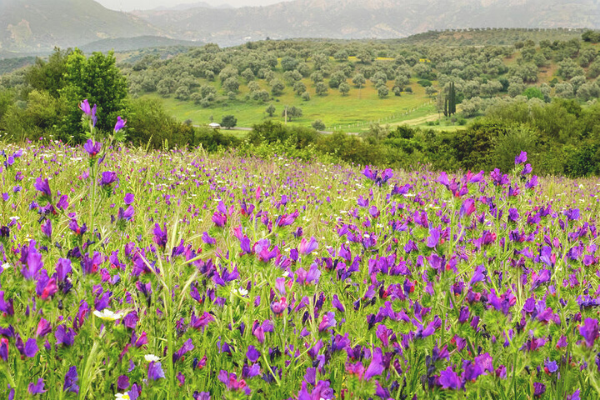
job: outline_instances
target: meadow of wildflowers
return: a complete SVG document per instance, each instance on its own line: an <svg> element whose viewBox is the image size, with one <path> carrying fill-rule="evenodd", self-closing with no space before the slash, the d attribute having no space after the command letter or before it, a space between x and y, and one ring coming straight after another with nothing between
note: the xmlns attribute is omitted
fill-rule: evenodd
<svg viewBox="0 0 600 400"><path fill-rule="evenodd" d="M145 151L91 138L84 146L70 147L54 141L2 146L0 240L3 260L0 275L0 389L8 399L216 399L251 398L315 400L346 399L598 399L600 394L599 285L596 217L599 191L598 179L536 178L524 152L516 156L514 170L453 175L425 170L406 172L300 162L282 157L263 159L227 154L209 157L201 150ZM95 109L82 103L93 133ZM127 125L119 118L114 135Z"/></svg>

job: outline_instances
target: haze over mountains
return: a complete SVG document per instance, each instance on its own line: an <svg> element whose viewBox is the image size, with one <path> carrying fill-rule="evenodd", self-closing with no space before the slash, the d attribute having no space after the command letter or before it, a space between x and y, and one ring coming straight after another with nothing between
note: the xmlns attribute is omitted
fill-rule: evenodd
<svg viewBox="0 0 600 400"><path fill-rule="evenodd" d="M600 28L600 0L334 0L295 0L262 7L212 7L206 2L176 6L169 9L159 9L127 13L110 10L92 0L2 0L0 7L0 52L39 52L51 50L55 46L80 46L103 39L128 38L139 36L157 36L180 40L218 43L223 46L239 44L249 40L296 38L328 38L349 39L372 38L399 38L426 31L453 28L485 28L489 27L522 28Z"/></svg>

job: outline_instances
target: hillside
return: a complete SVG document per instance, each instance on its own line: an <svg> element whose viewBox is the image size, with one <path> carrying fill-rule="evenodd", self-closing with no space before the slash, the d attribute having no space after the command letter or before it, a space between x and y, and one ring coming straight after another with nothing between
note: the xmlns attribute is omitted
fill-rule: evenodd
<svg viewBox="0 0 600 400"><path fill-rule="evenodd" d="M434 41L432 45L406 44L408 40L332 41L298 40L253 42L241 46L221 49L214 45L197 48L162 61L150 54L122 64L132 95L155 99L162 99L168 111L182 121L190 120L197 125L219 120L226 115L236 115L239 126L248 126L272 118L283 121L282 114L286 106L300 108L303 114L293 117L293 123L306 126L319 119L329 128L354 132L368 129L371 122L393 125L410 121L415 125L434 124L444 109L444 98L449 82L454 82L460 99L458 108L463 118L474 118L500 102L529 100L548 102L554 97L577 100L586 103L600 98L600 59L597 44L587 43L566 34L564 41L550 41L561 33L554 29L538 46L533 40L522 41L510 46L440 46ZM270 114L267 110L271 104L274 108ZM471 36L475 38L481 35L477 32Z"/></svg>
<svg viewBox="0 0 600 400"><path fill-rule="evenodd" d="M137 11L133 14L174 36L194 40L204 40L226 45L238 44L248 40L293 38L344 38L348 39L367 38L399 38L422 32L452 28L480 28L497 27L554 28L558 27L579 28L600 28L600 3L592 0L512 0L508 2L500 0L459 0L458 5L449 9L445 0L337 0L333 1L317 0L296 0L265 7L247 7L236 9L218 9L201 7L183 11L170 10L156 11Z"/></svg>
<svg viewBox="0 0 600 400"><path fill-rule="evenodd" d="M123 37L131 37L145 35L157 35L161 32L144 21L130 14L109 10L92 0L2 0L0 7L0 51L27 52L42 52L50 50L56 46L64 48L80 45L101 39Z"/></svg>
<svg viewBox="0 0 600 400"><path fill-rule="evenodd" d="M113 49L116 52L127 52L135 50L151 48L160 48L177 46L194 47L205 45L201 42L197 42L173 39L157 36L137 36L139 37L125 38L104 39L96 41L78 47L83 51L87 53L95 51L105 52Z"/></svg>

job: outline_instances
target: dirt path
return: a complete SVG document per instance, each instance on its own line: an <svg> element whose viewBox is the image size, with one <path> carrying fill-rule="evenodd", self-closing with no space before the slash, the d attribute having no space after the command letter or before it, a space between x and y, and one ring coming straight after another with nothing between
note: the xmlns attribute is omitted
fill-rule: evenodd
<svg viewBox="0 0 600 400"><path fill-rule="evenodd" d="M390 126L411 125L419 125L428 122L437 120L440 116L436 113L437 114L432 114L417 118L393 123L389 124Z"/></svg>

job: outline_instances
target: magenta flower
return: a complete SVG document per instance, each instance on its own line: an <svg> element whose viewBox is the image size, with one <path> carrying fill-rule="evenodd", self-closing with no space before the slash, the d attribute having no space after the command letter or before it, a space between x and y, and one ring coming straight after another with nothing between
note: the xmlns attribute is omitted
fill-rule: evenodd
<svg viewBox="0 0 600 400"><path fill-rule="evenodd" d="M224 227L227 222L227 215L223 213L215 212L212 217L212 220L217 227Z"/></svg>
<svg viewBox="0 0 600 400"><path fill-rule="evenodd" d="M320 332L321 332L330 328L334 328L336 326L335 313L333 312L328 312L323 315L322 321L320 323L318 328Z"/></svg>
<svg viewBox="0 0 600 400"><path fill-rule="evenodd" d="M467 198L463 203L460 210L460 216L461 220L464 216L469 216L473 214L476 210L475 201L471 198Z"/></svg>
<svg viewBox="0 0 600 400"><path fill-rule="evenodd" d="M79 104L79 106L80 110L84 112L87 116L91 118L94 128L98 120L97 119L96 113L97 107L95 103L93 107L89 107L91 106L86 98L83 102Z"/></svg>
<svg viewBox="0 0 600 400"><path fill-rule="evenodd" d="M218 380L224 384L225 384L228 390L234 391L243 390L248 396L250 393L250 389L246 387L246 382L242 379L238 379L236 373L227 373L227 371L221 370L218 376Z"/></svg>
<svg viewBox="0 0 600 400"><path fill-rule="evenodd" d="M52 224L50 219L47 219L47 220L43 222L41 226L41 230L44 235L49 238L51 238L52 234Z"/></svg>
<svg viewBox="0 0 600 400"><path fill-rule="evenodd" d="M310 241L307 241L306 238L302 238L300 245L298 249L299 253L303 255L307 255L314 251L318 249L318 244L315 238L311 237Z"/></svg>

